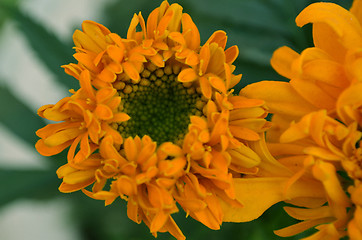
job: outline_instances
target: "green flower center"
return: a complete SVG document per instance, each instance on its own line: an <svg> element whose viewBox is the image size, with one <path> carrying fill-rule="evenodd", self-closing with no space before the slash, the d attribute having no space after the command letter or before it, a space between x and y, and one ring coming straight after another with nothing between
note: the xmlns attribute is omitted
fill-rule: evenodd
<svg viewBox="0 0 362 240"><path fill-rule="evenodd" d="M177 77L180 71L180 66L176 65L172 66L168 65L163 68L158 68L152 64L148 64L141 74L142 79L137 83L130 81L126 81L119 92L122 99L122 103L121 109L130 116L130 120L122 123L118 126L118 130L124 138L131 137L148 135L159 144L166 142L181 143L183 138L187 132L190 121L190 116L195 115L201 116L203 108L206 102L201 96L200 91L191 84L184 84L177 81Z"/></svg>

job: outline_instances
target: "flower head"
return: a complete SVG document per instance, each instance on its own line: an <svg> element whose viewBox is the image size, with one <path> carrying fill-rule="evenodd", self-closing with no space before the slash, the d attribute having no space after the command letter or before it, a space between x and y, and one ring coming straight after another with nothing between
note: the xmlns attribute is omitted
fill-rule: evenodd
<svg viewBox="0 0 362 240"><path fill-rule="evenodd" d="M56 154L70 145L68 163L58 169L57 174L63 181L59 189L63 192L71 192L81 190L90 197L104 201L107 206L119 197L127 201L128 217L137 223L144 222L155 236L160 232L169 232L178 239L185 238L171 216L178 211L177 203L192 217L212 229L219 229L227 213L243 206L236 197L235 179L257 172L260 158L251 148L253 142L262 141L264 132L271 125L264 119L268 113L263 101L234 95L231 88L240 81L241 75L234 75L234 62L238 54L236 45L226 49L226 32L217 31L201 47L199 32L189 15L182 12L182 7L177 4L169 5L166 0L152 12L146 22L141 14L134 14L125 39L100 24L90 21L83 22L82 31L76 30L73 36L76 52L74 56L78 62L63 66L66 72L80 81L80 89L58 103L40 108L39 115L50 120L61 121L47 126L37 132L40 139L36 146L40 153L46 155Z"/></svg>
<svg viewBox="0 0 362 240"><path fill-rule="evenodd" d="M319 195L284 197L284 201L296 207L285 207L286 213L302 222L274 232L279 236L292 236L310 228L315 227L318 231L309 239L338 239L347 236L351 239L361 239L362 235L360 204L359 200L361 175L361 99L360 95L362 75L360 73L362 38L361 15L362 1L356 0L349 12L336 4L328 3L314 3L303 10L296 19L297 25L302 26L308 23L313 23L313 31L314 47L305 49L300 55L287 47L283 47L275 51L271 61L272 66L282 75L288 78L290 82L280 82L266 81L254 84L242 90L241 94L245 96L254 97L263 99L274 114L273 119L274 129L269 133L269 149L278 162L290 170L292 174L287 183L285 190L291 191L296 184L310 182L310 187L319 185ZM273 179L277 178L280 173L273 172ZM271 196L278 196L279 192L275 191ZM306 186L305 192L309 191ZM273 92L269 90L272 86Z"/></svg>
<svg viewBox="0 0 362 240"><path fill-rule="evenodd" d="M296 19L297 26L303 26L308 23L313 23L313 33L314 47L307 48L299 54L285 46L280 48L275 51L271 60L271 64L278 73L287 78L290 82L264 81L249 85L241 91L244 96L263 99L274 115L274 130L269 133L271 141L275 141L287 127L289 122L299 119L308 113L322 109L326 109L329 116L336 117L338 98L346 89L362 81L362 76L360 70L361 61L362 33L360 9L361 5L360 1L355 1L350 11L332 3L318 3L312 4L302 11ZM350 98L359 98L358 94ZM273 91L267 91L272 87Z"/></svg>

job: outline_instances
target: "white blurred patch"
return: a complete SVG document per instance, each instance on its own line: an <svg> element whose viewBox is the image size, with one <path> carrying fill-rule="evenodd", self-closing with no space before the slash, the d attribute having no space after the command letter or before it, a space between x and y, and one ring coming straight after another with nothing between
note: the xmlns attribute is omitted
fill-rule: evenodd
<svg viewBox="0 0 362 240"><path fill-rule="evenodd" d="M0 123L0 169L8 168L15 169L13 168L20 169L25 169L29 168L34 169L45 169L48 165L45 159L39 154L34 150L34 146L30 146L13 134L6 128Z"/></svg>
<svg viewBox="0 0 362 240"><path fill-rule="evenodd" d="M46 22L47 28L54 30L58 37L64 40L69 41L75 27L80 29L82 21L87 20L99 21L101 17L103 6L112 1L106 0L101 1L97 0L60 0L62 1L54 0L27 0L22 2L21 9L27 13L35 19L42 22Z"/></svg>
<svg viewBox="0 0 362 240"><path fill-rule="evenodd" d="M0 79L6 87L10 88L11 92L15 95L36 112L39 107L45 104L55 103L68 94L66 88L59 83L55 82L53 74L41 63L36 55L32 50L21 32L16 29L14 22L7 22L4 27L0 36Z"/></svg>
<svg viewBox="0 0 362 240"><path fill-rule="evenodd" d="M0 239L5 240L76 240L80 239L79 233L77 231L75 226L66 217L70 212L70 206L63 200L56 199L51 201L17 201L0 210Z"/></svg>

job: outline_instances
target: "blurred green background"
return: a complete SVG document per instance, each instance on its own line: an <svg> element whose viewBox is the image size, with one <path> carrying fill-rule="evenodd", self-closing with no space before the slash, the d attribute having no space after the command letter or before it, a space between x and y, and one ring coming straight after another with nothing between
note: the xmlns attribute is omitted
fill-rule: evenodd
<svg viewBox="0 0 362 240"><path fill-rule="evenodd" d="M90 19L102 23L112 31L124 37L133 14L141 11L145 19L162 1L138 0L129 1L123 0L74 0L0 0L0 240L38 239L71 240L133 240L153 238L145 224L138 225L127 218L125 201L118 200L110 206L104 207L103 202L91 199L80 193L62 194L57 189L61 181L56 177L55 170L65 162L65 153L46 159L36 153L33 146L37 140L35 131L47 124L35 114L40 105L54 103L65 96L70 88L78 88L76 80L66 75L60 66L75 61L72 57L73 45L71 35L74 30L80 28L82 20ZM298 13L309 4L317 1L305 0L182 0L177 1L193 19L200 32L203 44L214 31L221 29L228 33L228 46L238 45L240 54L236 62L236 74L243 73L242 82L235 87L237 91L250 83L266 79L285 80L273 71L268 62L274 50L281 46L286 45L299 52L307 47L312 46L311 27L307 26L301 29L296 26L294 20ZM220 231L212 231L181 212L173 216L188 239L244 239L248 240L275 239L283 239L274 235L272 231L295 223L282 210L282 205L278 204L270 209L259 219L249 223L236 224L224 223ZM352 0L331 1L349 9ZM168 234L159 234L158 239L174 239ZM299 239L307 234L303 233L298 236L284 239Z"/></svg>

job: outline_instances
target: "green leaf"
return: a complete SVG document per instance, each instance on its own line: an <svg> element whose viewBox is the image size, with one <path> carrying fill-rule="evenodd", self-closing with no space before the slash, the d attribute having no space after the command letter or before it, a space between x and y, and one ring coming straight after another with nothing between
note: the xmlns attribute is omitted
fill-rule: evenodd
<svg viewBox="0 0 362 240"><path fill-rule="evenodd" d="M13 7L17 6L18 2L18 0L1 0L0 5L0 28L2 27L6 20L7 20L12 17L12 14L6 9L10 6Z"/></svg>
<svg viewBox="0 0 362 240"><path fill-rule="evenodd" d="M16 135L26 141L29 144L33 146L37 139L38 139L35 134L35 131L44 126L44 121L23 103L6 88L0 86L0 122L9 129Z"/></svg>
<svg viewBox="0 0 362 240"><path fill-rule="evenodd" d="M46 29L43 25L39 23L16 8L9 8L9 11L13 12L19 28L23 33L36 54L37 54L39 58L44 64L56 77L56 79L70 89L78 89L79 85L78 81L72 77L64 73L64 71L60 66L74 61L73 57L72 59L73 52L71 44L66 44L59 40L53 33Z"/></svg>
<svg viewBox="0 0 362 240"><path fill-rule="evenodd" d="M287 35L288 34L287 29L284 28L284 24L278 16L274 13L272 9L259 0L249 1L251 0L226 0L222 1L216 0L202 0L198 1L190 1L191 7L195 9L200 13L211 18L220 20L228 25L242 26L246 26L256 28L260 31L277 32L275 33Z"/></svg>
<svg viewBox="0 0 362 240"><path fill-rule="evenodd" d="M10 170L0 169L0 189L2 189L2 193L0 195L0 207L12 201L19 199L44 199L44 198L48 199L54 196L59 193L58 189L59 181L54 171L27 170Z"/></svg>

